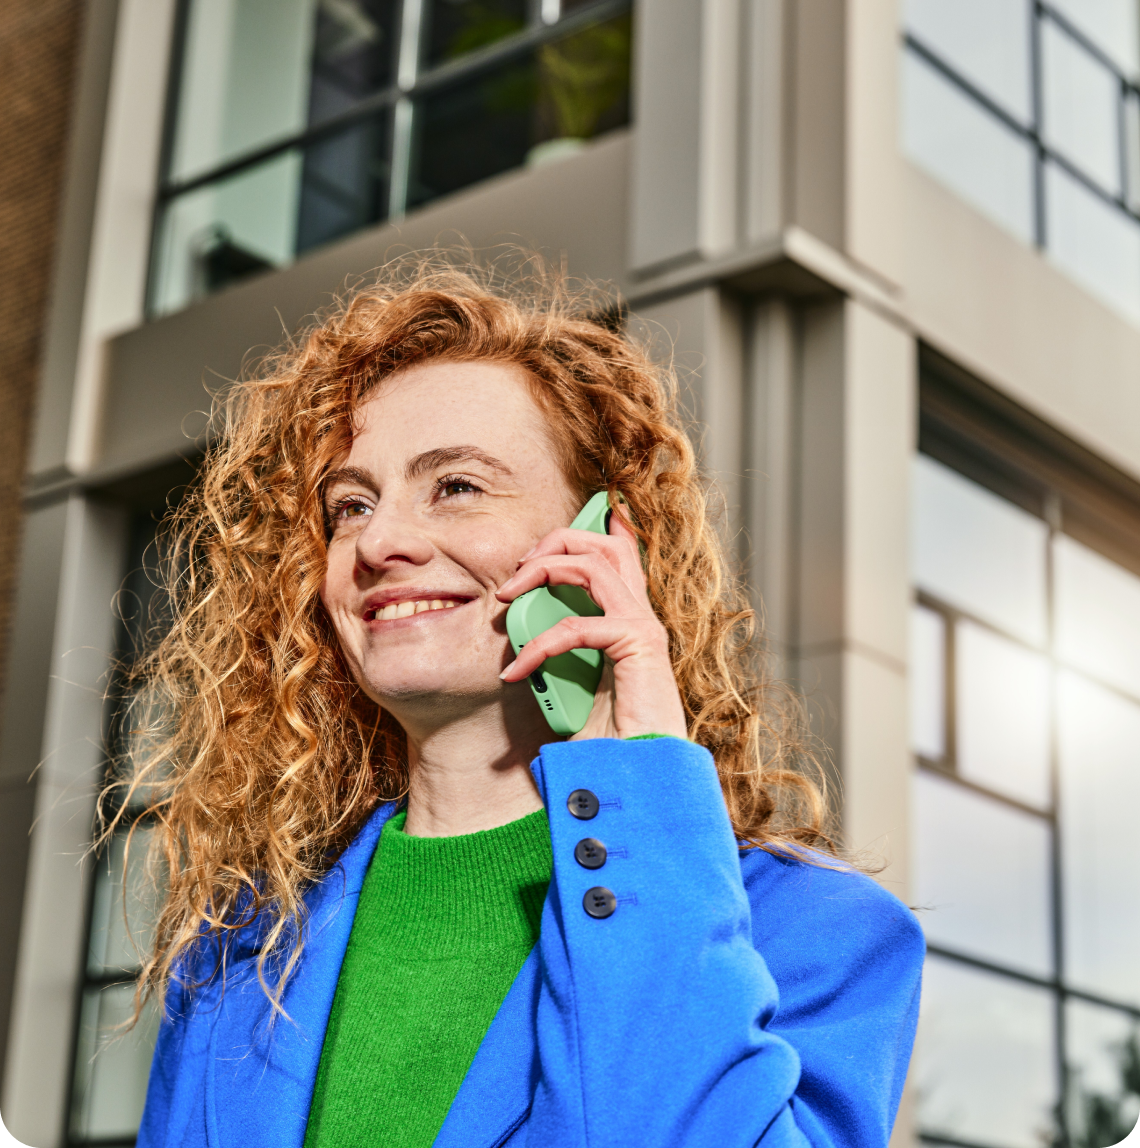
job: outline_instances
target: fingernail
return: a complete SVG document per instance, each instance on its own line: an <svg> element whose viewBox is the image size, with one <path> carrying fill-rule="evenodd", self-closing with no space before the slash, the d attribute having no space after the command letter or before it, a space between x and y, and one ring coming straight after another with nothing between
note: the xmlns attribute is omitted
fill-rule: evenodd
<svg viewBox="0 0 1140 1148"><path fill-rule="evenodd" d="M499 676L501 680L506 678L511 671L515 665L517 659L511 662L502 672Z"/></svg>

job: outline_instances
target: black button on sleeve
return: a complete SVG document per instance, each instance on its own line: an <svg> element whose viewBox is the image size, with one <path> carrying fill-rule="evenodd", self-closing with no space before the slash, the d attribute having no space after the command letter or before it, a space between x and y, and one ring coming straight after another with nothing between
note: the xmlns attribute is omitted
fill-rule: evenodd
<svg viewBox="0 0 1140 1148"><path fill-rule="evenodd" d="M569 796L567 804L569 812L576 818L582 820L591 820L597 815L599 808L599 801L594 793L586 789L579 789L572 792Z"/></svg>
<svg viewBox="0 0 1140 1148"><path fill-rule="evenodd" d="M599 886L588 889L583 900L583 905L587 914L593 918L600 919L608 918L615 912L617 905L617 900L615 895L609 888Z"/></svg>
<svg viewBox="0 0 1140 1148"><path fill-rule="evenodd" d="M607 851L605 846L599 839L587 837L579 841L575 847L574 854L576 861L585 868L591 870L600 869L607 861Z"/></svg>

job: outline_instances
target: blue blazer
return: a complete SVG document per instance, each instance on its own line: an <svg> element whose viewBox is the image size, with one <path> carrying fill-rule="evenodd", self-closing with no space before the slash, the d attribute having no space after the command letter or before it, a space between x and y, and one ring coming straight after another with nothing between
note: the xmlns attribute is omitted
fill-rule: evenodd
<svg viewBox="0 0 1140 1148"><path fill-rule="evenodd" d="M436 1141L437 1148L727 1148L800 1146L886 1146L910 1056L918 1008L924 941L909 909L866 877L737 847L709 752L678 738L639 741L594 740L546 745L531 767L549 813L554 866L539 937L478 1050ZM274 1019L256 975L256 929L248 931L222 976L192 995L173 984L153 1060L139 1148L301 1148L329 1013L366 869L392 804L376 810L329 874L309 891L304 956L282 996L288 1017ZM600 837L610 852L604 869L589 872L574 861L574 845L584 836ZM583 895L600 884L617 894L617 910L605 920L586 915ZM601 809L590 822L570 816L566 799L577 788L596 793Z"/></svg>

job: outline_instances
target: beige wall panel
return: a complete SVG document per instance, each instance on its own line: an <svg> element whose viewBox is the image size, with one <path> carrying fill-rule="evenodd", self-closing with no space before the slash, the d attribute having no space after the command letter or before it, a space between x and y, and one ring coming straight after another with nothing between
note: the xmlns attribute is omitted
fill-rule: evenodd
<svg viewBox="0 0 1140 1148"><path fill-rule="evenodd" d="M876 875L878 881L906 902L909 894L909 848L910 790L913 768L908 743L908 700L906 676L901 667L890 667L858 650L848 650L843 656L842 740L838 748L842 763L844 795L843 816L844 836L850 847L859 852L874 866L885 866Z"/></svg>
<svg viewBox="0 0 1140 1148"><path fill-rule="evenodd" d="M1111 462L1140 478L1140 331L1076 285L1037 252L1014 239L913 165L906 164L906 307L918 334L944 353Z"/></svg>
<svg viewBox="0 0 1140 1148"><path fill-rule="evenodd" d="M541 249L557 260L565 253L572 274L616 281L624 270L629 137L618 132L560 164L510 174L409 216L401 225L375 228L310 255L284 271L229 288L185 310L122 336L110 345L106 402L98 464L101 473L135 469L190 450L203 429L210 391L237 375L248 351L273 347L307 315L329 302L345 285L366 277L369 270L404 252L466 240L480 249L511 242Z"/></svg>
<svg viewBox="0 0 1140 1148"><path fill-rule="evenodd" d="M742 226L744 242L759 243L778 234L784 223L788 199L785 187L790 175L785 153L788 135L786 128L790 105L786 89L788 76L787 51L792 23L789 11L792 0L746 0L744 7L745 64L742 79L744 153L743 157Z"/></svg>
<svg viewBox="0 0 1140 1148"><path fill-rule="evenodd" d="M846 20L846 0L796 0L792 6L790 99L791 103L791 130L788 145L792 172L790 222L795 223L837 249L844 249L845 181Z"/></svg>
<svg viewBox="0 0 1140 1148"><path fill-rule="evenodd" d="M848 0L847 15L846 184L845 225L846 253L862 267L894 285L901 282L903 271L902 234L899 224L902 208L898 116L899 0Z"/></svg>
<svg viewBox="0 0 1140 1148"><path fill-rule="evenodd" d="M660 304L639 309L632 328L635 336L648 339L654 357L663 362L673 359L681 384L681 399L703 468L715 484L715 496L724 500L727 536L734 549L741 543L743 415L743 328L739 302L714 288L705 288Z"/></svg>
<svg viewBox="0 0 1140 1148"><path fill-rule="evenodd" d="M906 332L865 308L852 304L846 305L845 390L845 514L846 530L845 639L900 667L907 661L907 610L911 595L909 563L909 501L911 458L915 445L916 354L914 341Z"/></svg>
<svg viewBox="0 0 1140 1148"><path fill-rule="evenodd" d="M797 677L807 696L815 727L831 750L842 788L844 832L851 848L872 851L886 866L879 879L894 891L905 895L910 757L907 744L906 641L910 594L907 556L909 463L913 451L914 345L907 333L855 302L839 301L807 309L801 327L798 591L796 607Z"/></svg>
<svg viewBox="0 0 1140 1148"><path fill-rule="evenodd" d="M628 255L633 268L654 267L696 254L700 243L701 52L703 4L701 0L642 0L635 23L633 106L636 127L631 154L631 224Z"/></svg>
<svg viewBox="0 0 1140 1148"><path fill-rule="evenodd" d="M765 632L775 654L782 662L791 634L793 521L796 450L795 387L796 355L795 317L785 300L771 299L755 305L747 319L744 469L744 520L747 547L746 562L755 605L763 619Z"/></svg>

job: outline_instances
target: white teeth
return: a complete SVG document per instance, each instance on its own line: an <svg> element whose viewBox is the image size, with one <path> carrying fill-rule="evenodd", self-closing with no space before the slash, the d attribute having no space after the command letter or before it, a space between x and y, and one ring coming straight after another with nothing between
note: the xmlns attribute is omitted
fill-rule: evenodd
<svg viewBox="0 0 1140 1148"><path fill-rule="evenodd" d="M374 611L372 616L374 620L388 620L405 617L425 612L443 609L451 609L463 603L453 600L424 599L420 600L408 600L397 603L390 603Z"/></svg>

